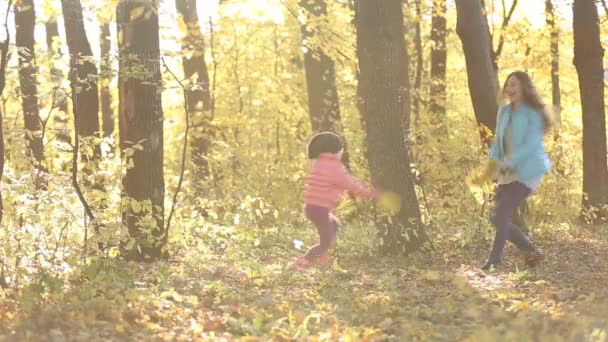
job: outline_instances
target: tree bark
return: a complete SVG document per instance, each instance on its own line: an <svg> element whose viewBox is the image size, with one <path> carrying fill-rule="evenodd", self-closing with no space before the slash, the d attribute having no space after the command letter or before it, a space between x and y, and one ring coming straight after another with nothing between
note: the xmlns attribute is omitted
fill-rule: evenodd
<svg viewBox="0 0 608 342"><path fill-rule="evenodd" d="M67 126L68 122L67 113L68 109L67 102L67 95L64 89L62 89L61 84L64 76L59 68L55 66L56 61L61 55L61 50L59 46L57 46L57 41L59 38L59 30L56 17L52 17L45 23L47 48L50 67L50 78L54 89L53 108L57 107L60 112L55 114L53 119L57 123L58 129L56 134L57 140L67 143L71 143L71 137Z"/></svg>
<svg viewBox="0 0 608 342"><path fill-rule="evenodd" d="M18 50L19 72L20 89L22 100L26 146L27 156L31 158L37 171L46 172L44 164L44 150L42 138L42 124L39 116L38 97L36 77L37 70L34 46L35 10L33 0L23 0L15 4L16 45ZM43 184L36 182L39 188L43 188Z"/></svg>
<svg viewBox="0 0 608 342"><path fill-rule="evenodd" d="M456 0L457 16L457 31L463 46L467 69L468 85L477 122L480 127L480 136L483 143L487 146L491 141L491 131L495 130L496 120L496 115L498 107L497 100L497 81L492 64L490 44L479 44L488 40L488 24L479 0Z"/></svg>
<svg viewBox="0 0 608 342"><path fill-rule="evenodd" d="M446 0L433 0L431 39L432 40L431 49L431 78L430 101L430 111L434 117L439 117L442 122L445 118L446 112L446 97L447 99L446 83L447 44L446 43L447 30L446 15L447 5Z"/></svg>
<svg viewBox="0 0 608 342"><path fill-rule="evenodd" d="M545 0L546 22L549 28L550 32L551 62L552 97L552 103L555 114L559 114L561 108L560 81L559 76L560 72L559 55L559 28L555 21L556 17L552 0Z"/></svg>
<svg viewBox="0 0 608 342"><path fill-rule="evenodd" d="M421 99L422 79L424 68L422 40L422 26L421 28L422 17L421 0L415 0L416 17L415 26L415 39L416 55L416 67L414 79L414 85L412 95L412 103L415 121L418 121L420 117L421 105Z"/></svg>
<svg viewBox="0 0 608 342"><path fill-rule="evenodd" d="M400 195L402 206L399 212L391 217L379 217L376 222L383 243L381 248L384 253L393 254L406 253L419 249L426 240L415 190L413 178L409 165L409 158L404 143L404 128L409 126L409 114L409 71L404 34L404 20L400 0L360 0L355 3L355 20L357 39L357 53L359 65L359 80L358 89L360 110L362 114L367 137L369 166L372 180L379 188L396 192Z"/></svg>
<svg viewBox="0 0 608 342"><path fill-rule="evenodd" d="M71 87L76 89L75 93L78 97L77 101L72 102L75 104L73 110L75 116L78 116L77 124L75 128L77 134L88 140L88 144L93 144L93 155L88 157L94 160L99 160L101 156L101 151L98 143L94 141L100 131L99 120L99 104L97 78L98 74L97 69L89 42L85 30L80 0L61 0L64 18L66 38L70 56L70 75Z"/></svg>
<svg viewBox="0 0 608 342"><path fill-rule="evenodd" d="M5 39L4 41L0 42L0 97L1 99L6 83L6 73L9 56L10 38L10 32L8 26L8 18L12 4L12 0L9 0L7 5L6 14L4 19ZM0 182L2 180L5 162L5 151L3 127L3 114L0 110ZM4 211L3 202L3 196L0 188L0 223L2 223Z"/></svg>
<svg viewBox="0 0 608 342"><path fill-rule="evenodd" d="M211 144L213 133L211 126L212 119L210 86L208 71L204 56L205 52L204 38L201 32L197 13L196 0L176 0L176 7L187 29L185 36L182 41L182 61L185 78L187 105L193 122L192 145L192 160L195 167L195 174L203 179L209 175L209 168L207 157Z"/></svg>
<svg viewBox="0 0 608 342"><path fill-rule="evenodd" d="M132 240L123 246L129 259L140 260L149 260L157 258L163 253L164 217L163 136L163 114L161 100L161 88L158 7L158 0L121 0L117 8L117 18L119 42L119 121L120 147L124 157L128 163L126 174L123 180L123 222L127 227Z"/></svg>
<svg viewBox="0 0 608 342"><path fill-rule="evenodd" d="M307 22L302 28L305 48L304 60L308 99L311 123L313 132L330 131L341 134L343 130L340 113L338 93L335 81L335 67L334 62L323 50L322 46L314 46L311 40L323 27L328 22L327 11L327 5L325 0L301 0L300 5L305 11Z"/></svg>
<svg viewBox="0 0 608 342"><path fill-rule="evenodd" d="M606 140L603 68L603 59L604 51L601 45L597 6L590 0L575 0L573 6L574 58L574 63L578 75L582 110L583 124L583 209L588 210L594 208L600 208L608 203L608 174Z"/></svg>
<svg viewBox="0 0 608 342"><path fill-rule="evenodd" d="M111 42L110 35L110 25L108 21L100 25L100 53L101 57L100 70L100 103L102 115L102 121L103 137L111 137L114 133L115 128L114 115L112 104L112 94L110 89L110 85L112 80L112 69L110 57Z"/></svg>

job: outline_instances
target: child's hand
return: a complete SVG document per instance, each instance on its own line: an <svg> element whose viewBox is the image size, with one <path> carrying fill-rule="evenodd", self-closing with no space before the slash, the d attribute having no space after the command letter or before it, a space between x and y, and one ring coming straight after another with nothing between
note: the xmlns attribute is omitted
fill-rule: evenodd
<svg viewBox="0 0 608 342"><path fill-rule="evenodd" d="M342 224L340 220L337 216L332 213L329 213L329 218L330 220L335 222L338 226L341 226Z"/></svg>

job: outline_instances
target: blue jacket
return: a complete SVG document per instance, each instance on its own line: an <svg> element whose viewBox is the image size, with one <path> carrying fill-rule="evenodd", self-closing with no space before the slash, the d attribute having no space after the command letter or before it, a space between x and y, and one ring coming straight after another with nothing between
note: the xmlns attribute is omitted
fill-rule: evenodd
<svg viewBox="0 0 608 342"><path fill-rule="evenodd" d="M544 122L541 113L525 104L521 104L516 112L513 113L510 104L499 108L497 116L497 122L494 141L490 147L489 152L490 160L505 161L504 148L504 142L506 129L510 120L512 127L513 150L511 154L511 161L519 181L527 186L531 188L534 182L550 171L551 167L551 163L545 151L544 142Z"/></svg>

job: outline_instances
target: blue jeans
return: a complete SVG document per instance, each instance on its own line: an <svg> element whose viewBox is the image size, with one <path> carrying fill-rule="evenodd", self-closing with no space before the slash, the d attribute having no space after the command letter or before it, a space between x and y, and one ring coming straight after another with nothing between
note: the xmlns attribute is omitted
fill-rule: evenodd
<svg viewBox="0 0 608 342"><path fill-rule="evenodd" d="M529 239L523 234L518 226L512 223L512 215L515 208L519 207L523 200L531 194L531 190L526 186L519 182L515 182L508 184L502 184L497 187L495 200L496 204L490 216L490 220L496 229L496 233L491 252L487 263L499 265L505 245L507 240L513 242L521 251L530 251L536 248Z"/></svg>

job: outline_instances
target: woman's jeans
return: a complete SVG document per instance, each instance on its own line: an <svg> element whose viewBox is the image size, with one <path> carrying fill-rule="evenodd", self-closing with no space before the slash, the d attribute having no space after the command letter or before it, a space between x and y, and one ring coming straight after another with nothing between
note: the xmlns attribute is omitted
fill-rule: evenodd
<svg viewBox="0 0 608 342"><path fill-rule="evenodd" d="M514 209L518 207L523 201L527 197L531 194L531 190L526 186L519 182L512 182L512 183L498 185L496 192L496 203L495 207L490 215L490 220L496 229L496 234L488 261L488 264L499 265L505 245L507 240L513 242L521 251L530 251L536 249L530 241L521 231L519 227L512 223L512 216Z"/></svg>

